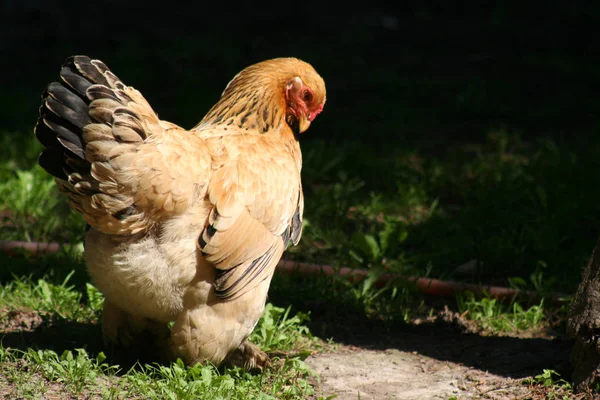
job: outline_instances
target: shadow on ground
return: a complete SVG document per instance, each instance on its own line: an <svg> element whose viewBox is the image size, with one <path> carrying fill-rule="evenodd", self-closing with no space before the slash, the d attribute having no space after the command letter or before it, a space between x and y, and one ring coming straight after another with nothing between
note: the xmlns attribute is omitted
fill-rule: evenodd
<svg viewBox="0 0 600 400"><path fill-rule="evenodd" d="M509 378L522 378L541 374L544 369L553 369L563 376L570 376L571 368L569 358L573 343L559 332L552 332L541 338L531 338L496 336L484 336L464 332L464 328L455 322L438 317L434 322L424 322L418 325L411 324L400 321L386 321L370 318L361 310L355 309L349 302L335 303L325 298L317 300L310 298L299 299L286 293L286 300L282 299L283 294L275 289L270 301L282 305L292 304L292 311L310 312L310 320L307 324L314 335L323 339L330 339L340 344L374 350L383 350L394 349L410 353L415 353L439 360L452 362Z"/></svg>
<svg viewBox="0 0 600 400"><path fill-rule="evenodd" d="M0 340L5 348L15 349L26 352L30 349L38 350L52 350L60 356L64 351L73 351L77 349L85 349L90 358L94 358L102 351L107 358L107 362L121 367L120 371L125 372L137 364L149 364L160 361L156 356L157 350L151 343L151 337L140 337L133 343L125 349L119 348L106 348L103 343L101 329L99 323L86 322L84 323L52 317L40 316L36 311L14 311L8 312L8 323L4 323L0 331Z"/></svg>
<svg viewBox="0 0 600 400"><path fill-rule="evenodd" d="M77 322L73 321L41 318L34 312L21 313L16 311L10 313L9 318L18 318L22 325L31 324L27 327L15 326L0 330L0 336L4 347L26 351L30 348L51 350L60 355L66 350L72 350L83 347L89 353L94 356L103 350L100 328L97 324ZM35 320L30 322L26 322L27 318Z"/></svg>

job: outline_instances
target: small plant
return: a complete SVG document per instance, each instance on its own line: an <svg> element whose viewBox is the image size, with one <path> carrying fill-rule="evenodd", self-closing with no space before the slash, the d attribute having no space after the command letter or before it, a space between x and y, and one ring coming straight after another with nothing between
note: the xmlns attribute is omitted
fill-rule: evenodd
<svg viewBox="0 0 600 400"><path fill-rule="evenodd" d="M190 367L184 365L180 360L168 366L160 365L148 365L139 370L133 370L124 375L120 390L126 390L130 396L148 399L216 399L223 400L228 399L255 398L267 400L284 399L302 399L313 394L314 390L307 379L312 374L300 360L293 358L288 359L277 368L269 371L262 375L252 375L239 368L229 369L222 373L212 366L195 365Z"/></svg>
<svg viewBox="0 0 600 400"><path fill-rule="evenodd" d="M96 316L93 308L83 306L82 301L82 294L78 291L69 282L76 271L71 271L60 284L53 284L45 279L39 279L34 282L29 277L24 277L16 278L4 286L0 286L0 302L14 308L23 308L32 310L57 316L63 319L72 319L78 321L88 321Z"/></svg>
<svg viewBox="0 0 600 400"><path fill-rule="evenodd" d="M557 385L561 386L565 388L571 389L572 387L570 383L563 379L561 377L556 371L547 369L543 369L542 373L535 376L532 380L535 383L541 384L546 387Z"/></svg>
<svg viewBox="0 0 600 400"><path fill-rule="evenodd" d="M538 328L545 323L544 303L542 299L539 305L535 305L525 310L518 302L513 301L508 304L504 304L495 298L485 297L478 299L471 293L457 296L458 312L467 319L476 322L480 330L495 332L511 332L521 330L534 329Z"/></svg>
<svg viewBox="0 0 600 400"><path fill-rule="evenodd" d="M82 392L87 386L95 384L95 381L99 374L115 374L118 370L118 366L111 366L105 363L104 364L105 356L101 351L95 358L91 358L84 349L75 349L77 355L74 355L72 351L66 350L59 356L52 350L44 350L46 351L29 349L26 355L26 359L37 365L38 369L47 380L65 383L66 386L72 389L73 393L78 394Z"/></svg>
<svg viewBox="0 0 600 400"><path fill-rule="evenodd" d="M89 306L93 311L98 312L102 310L104 302L104 296L95 286L88 282L86 282L86 288L87 302Z"/></svg>
<svg viewBox="0 0 600 400"><path fill-rule="evenodd" d="M306 346L306 339L311 339L312 337L307 327L302 324L309 320L309 314L300 313L290 316L291 307L281 308L268 303L265 307L263 315L251 335L250 340L260 346L264 351L269 352L275 350L282 351L299 350L299 348Z"/></svg>
<svg viewBox="0 0 600 400"><path fill-rule="evenodd" d="M531 378L523 380L526 383L533 386L541 386L546 399L553 400L559 400L582 399L587 398L585 394L574 395L572 384L561 377L556 371L548 369L543 369L543 372Z"/></svg>
<svg viewBox="0 0 600 400"><path fill-rule="evenodd" d="M55 237L63 241L76 241L81 238L83 231L83 222L74 212L70 211L64 197L60 195L53 180L39 167L34 164L30 170L17 170L0 184L0 209L4 214L3 218L7 220L2 226L3 237L18 240L32 241Z"/></svg>

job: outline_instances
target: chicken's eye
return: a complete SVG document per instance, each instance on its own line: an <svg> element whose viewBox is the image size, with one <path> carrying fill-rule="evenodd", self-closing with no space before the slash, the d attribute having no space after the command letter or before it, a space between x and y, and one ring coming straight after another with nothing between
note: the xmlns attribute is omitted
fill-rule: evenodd
<svg viewBox="0 0 600 400"><path fill-rule="evenodd" d="M312 93L308 90L304 91L302 98L305 102L311 102L313 98L313 97Z"/></svg>

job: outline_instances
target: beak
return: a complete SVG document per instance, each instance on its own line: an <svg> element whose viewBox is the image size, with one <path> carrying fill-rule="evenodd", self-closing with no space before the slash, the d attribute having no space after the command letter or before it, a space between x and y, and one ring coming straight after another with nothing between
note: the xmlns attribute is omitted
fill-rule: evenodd
<svg viewBox="0 0 600 400"><path fill-rule="evenodd" d="M299 125L299 133L302 133L306 131L309 127L311 123L311 121L305 116L301 116L298 121Z"/></svg>

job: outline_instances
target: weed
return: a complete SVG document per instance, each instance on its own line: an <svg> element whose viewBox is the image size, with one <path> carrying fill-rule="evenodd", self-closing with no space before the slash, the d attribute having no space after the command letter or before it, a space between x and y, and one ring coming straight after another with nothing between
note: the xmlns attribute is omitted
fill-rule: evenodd
<svg viewBox="0 0 600 400"><path fill-rule="evenodd" d="M0 301L8 307L17 308L23 308L57 316L63 319L68 319L76 321L88 321L96 317L95 309L83 306L82 301L82 294L74 289L74 285L69 285L69 281L75 272L71 271L63 281L59 284L53 284L44 279L39 279L34 282L29 277L20 277L8 283L4 286L0 286Z"/></svg>
<svg viewBox="0 0 600 400"><path fill-rule="evenodd" d="M308 314L298 313L291 317L290 316L291 307L281 308L268 303L265 307L265 310L263 315L250 337L250 340L255 343L260 343L261 348L266 352L279 351L299 350L302 345L306 345L306 339L310 340L312 337L307 327L303 325L309 318Z"/></svg>
<svg viewBox="0 0 600 400"><path fill-rule="evenodd" d="M495 298L485 297L478 299L471 293L457 296L457 303L459 313L469 320L476 322L481 330L496 333L512 332L532 329L536 329L547 324L544 309L544 303L543 299L539 304L526 309L516 301L513 301L508 304L504 304Z"/></svg>
<svg viewBox="0 0 600 400"><path fill-rule="evenodd" d="M561 377L560 374L553 370L547 369L543 369L542 373L530 378L524 380L525 383L534 386L540 386L544 393L545 399L554 400L567 400L576 398L579 399L588 398L586 395L581 393L575 396L572 384Z"/></svg>

